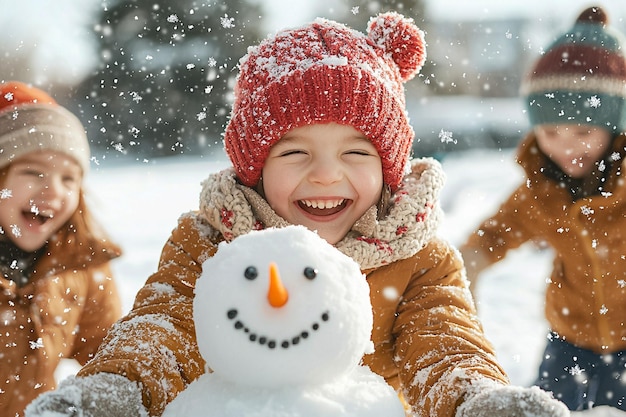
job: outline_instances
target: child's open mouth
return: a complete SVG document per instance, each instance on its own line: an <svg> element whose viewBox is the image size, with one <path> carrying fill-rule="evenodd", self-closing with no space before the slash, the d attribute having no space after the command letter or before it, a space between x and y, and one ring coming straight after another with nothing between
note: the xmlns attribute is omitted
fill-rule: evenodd
<svg viewBox="0 0 626 417"><path fill-rule="evenodd" d="M23 211L23 215L26 220L33 224L42 225L54 217L53 213L48 213L40 212L36 210L30 210L28 211Z"/></svg>
<svg viewBox="0 0 626 417"><path fill-rule="evenodd" d="M309 214L317 216L327 216L335 214L339 212L345 208L347 204L348 200L344 199L328 200L310 200L306 199L304 200L299 200L298 204L301 209Z"/></svg>

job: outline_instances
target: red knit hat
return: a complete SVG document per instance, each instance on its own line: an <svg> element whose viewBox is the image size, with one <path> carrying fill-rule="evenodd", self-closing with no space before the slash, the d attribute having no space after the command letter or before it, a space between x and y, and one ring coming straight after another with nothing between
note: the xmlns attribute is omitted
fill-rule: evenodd
<svg viewBox="0 0 626 417"><path fill-rule="evenodd" d="M35 151L52 150L64 153L74 158L86 173L89 166L90 151L88 142L83 125L76 116L61 106L50 96L46 92L23 83L14 81L0 84L0 169L25 154Z"/></svg>
<svg viewBox="0 0 626 417"><path fill-rule="evenodd" d="M422 67L426 55L423 34L412 21L397 13L389 12L370 19L367 35L353 30L339 23L320 18L300 28L282 31L251 48L240 62L240 70L235 88L235 99L230 120L226 128L224 138L225 148L242 183L248 186L256 185L271 147L289 130L309 124L334 122L353 126L372 141L382 160L384 182L394 189L400 184L408 162L414 133L406 113L403 83L413 78Z"/></svg>

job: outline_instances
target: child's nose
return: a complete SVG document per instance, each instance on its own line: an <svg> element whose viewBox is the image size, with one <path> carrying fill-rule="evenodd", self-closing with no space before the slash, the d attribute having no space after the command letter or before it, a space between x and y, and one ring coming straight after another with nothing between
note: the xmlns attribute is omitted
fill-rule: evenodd
<svg viewBox="0 0 626 417"><path fill-rule="evenodd" d="M339 181L343 176L340 163L336 160L328 157L318 158L312 165L309 176L311 181L324 184L330 184Z"/></svg>
<svg viewBox="0 0 626 417"><path fill-rule="evenodd" d="M53 177L47 177L44 182L41 192L42 196L47 199L52 199L57 198L62 196L65 191L61 180Z"/></svg>

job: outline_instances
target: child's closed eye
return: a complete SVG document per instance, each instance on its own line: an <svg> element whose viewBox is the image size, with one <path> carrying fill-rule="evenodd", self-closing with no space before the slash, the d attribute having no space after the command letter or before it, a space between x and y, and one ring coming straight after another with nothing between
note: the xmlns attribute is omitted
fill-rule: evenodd
<svg viewBox="0 0 626 417"><path fill-rule="evenodd" d="M373 153L367 150L364 150L357 149L353 150L350 150L345 153L347 154L358 155L369 156L373 155Z"/></svg>
<svg viewBox="0 0 626 417"><path fill-rule="evenodd" d="M277 156L282 157L284 157L294 155L303 155L307 154L307 152L303 150L297 149L289 149L291 150L286 150L282 152Z"/></svg>
<svg viewBox="0 0 626 417"><path fill-rule="evenodd" d="M80 178L79 176L71 175L64 175L62 179L63 183L69 186L77 184L81 183L80 182Z"/></svg>
<svg viewBox="0 0 626 417"><path fill-rule="evenodd" d="M20 175L33 177L42 178L44 177L44 173L41 171L29 168L26 168L19 171Z"/></svg>

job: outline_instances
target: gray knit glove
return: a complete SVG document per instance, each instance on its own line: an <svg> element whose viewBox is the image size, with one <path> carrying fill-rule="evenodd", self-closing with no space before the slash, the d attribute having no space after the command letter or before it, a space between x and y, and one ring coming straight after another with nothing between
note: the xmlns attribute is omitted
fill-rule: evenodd
<svg viewBox="0 0 626 417"><path fill-rule="evenodd" d="M547 392L535 387L527 388L512 386L503 386L495 388L489 388L466 399L457 409L456 417L569 417L570 413L566 406L561 402L555 399Z"/></svg>
<svg viewBox="0 0 626 417"><path fill-rule="evenodd" d="M100 373L84 377L71 377L64 379L57 389L42 394L25 408L25 417L149 417L143 405L141 391L137 384L120 375L108 373Z"/></svg>

